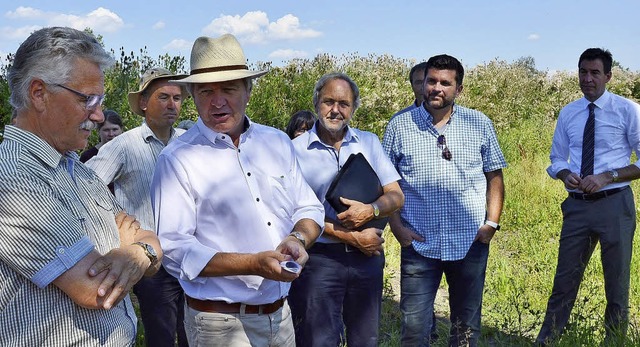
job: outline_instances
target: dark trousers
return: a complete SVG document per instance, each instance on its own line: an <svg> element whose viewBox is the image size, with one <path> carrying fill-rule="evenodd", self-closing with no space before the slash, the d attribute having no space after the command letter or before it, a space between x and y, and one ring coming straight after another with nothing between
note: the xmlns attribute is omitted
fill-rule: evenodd
<svg viewBox="0 0 640 347"><path fill-rule="evenodd" d="M569 197L562 203L563 223L560 239L558 260L552 293L548 301L546 315L537 339L538 343L555 339L561 334L569 319L585 269L595 247L599 240L601 247L601 255L607 303L605 311L605 328L607 337L612 338L612 334L625 335L628 322L629 300L630 265L632 253L632 242L636 226L635 207L632 190L630 188L616 194L594 201L584 201Z"/></svg>
<svg viewBox="0 0 640 347"><path fill-rule="evenodd" d="M324 347L339 346L343 341L345 328L347 345L351 347L366 346L377 346L382 293L384 260L384 255L368 257L356 249L351 248L347 251L344 244L325 244L317 243L309 251L310 257L299 278L293 281L288 299L292 312L296 337L296 345L300 347L320 346Z"/></svg>
<svg viewBox="0 0 640 347"><path fill-rule="evenodd" d="M139 302L141 317L145 332L145 340L146 346L152 347L175 346L177 337L178 346L188 346L187 340L184 328L184 293L177 279L171 275L161 266L159 271L153 277L144 277L134 286L133 290Z"/></svg>
<svg viewBox="0 0 640 347"><path fill-rule="evenodd" d="M402 314L402 321L401 346L429 346L433 315L433 304L443 273L449 285L449 292L450 316L451 324L449 342L449 346L476 346L480 335L482 298L489 250L489 245L477 241L472 244L464 259L456 261L445 261L424 257L416 252L412 246L401 248L401 296L400 307Z"/></svg>

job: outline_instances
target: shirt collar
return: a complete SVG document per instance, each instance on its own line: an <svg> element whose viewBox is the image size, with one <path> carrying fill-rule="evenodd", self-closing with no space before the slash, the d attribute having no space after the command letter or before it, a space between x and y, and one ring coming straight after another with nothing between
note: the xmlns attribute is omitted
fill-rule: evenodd
<svg viewBox="0 0 640 347"><path fill-rule="evenodd" d="M196 122L196 126L200 132L206 138L215 145L219 141L224 141L227 137L230 141L230 137L225 133L216 132L205 125L201 118L199 117ZM255 127L252 125L254 124L246 114L244 117L244 130L240 137L240 143L244 142L244 141L252 132Z"/></svg>
<svg viewBox="0 0 640 347"><path fill-rule="evenodd" d="M318 121L316 121L311 129L307 132L308 138L307 148L311 148L314 144L321 145L328 147L333 147L322 142L318 135L317 129ZM342 143L359 142L359 138L358 135L351 127L347 126L347 130L343 138Z"/></svg>
<svg viewBox="0 0 640 347"><path fill-rule="evenodd" d="M424 106L425 105L421 105L419 108L421 113L425 118L431 125L433 122L433 116L428 112ZM449 122L451 122L451 118L452 120L456 114L458 107L456 103L454 103L452 107L452 113L451 113Z"/></svg>
<svg viewBox="0 0 640 347"><path fill-rule="evenodd" d="M48 143L45 140L30 132L11 125L5 126L4 139L7 140L11 140L21 144L26 148L28 152L32 153L34 157L38 158L48 166L52 168L58 167L63 157L69 158L73 160L78 160L78 154L72 151L67 152L63 155L61 154Z"/></svg>
<svg viewBox="0 0 640 347"><path fill-rule="evenodd" d="M141 135L143 139L146 143L149 143L151 139L155 139L158 141L163 142L159 139L158 139L152 130L144 120L140 127L141 129ZM168 138L172 139L175 137L177 137L176 133L175 128L172 127L170 130L170 137Z"/></svg>
<svg viewBox="0 0 640 347"><path fill-rule="evenodd" d="M596 100L593 102L597 107L598 108L602 109L604 105L608 103L611 99L611 93L606 90L605 90L603 94ZM587 108L591 101L587 100L584 96L582 99L584 104L584 108Z"/></svg>

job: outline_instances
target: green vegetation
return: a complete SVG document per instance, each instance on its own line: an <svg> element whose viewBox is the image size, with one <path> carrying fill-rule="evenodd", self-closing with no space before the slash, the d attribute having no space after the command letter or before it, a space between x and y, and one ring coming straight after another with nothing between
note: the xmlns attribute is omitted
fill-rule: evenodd
<svg viewBox="0 0 640 347"><path fill-rule="evenodd" d="M561 218L560 205L566 194L560 183L549 178L545 171L548 161L548 153L558 111L567 103L581 96L575 72L550 73L537 70L532 58L526 57L513 62L495 60L467 69L463 91L458 103L483 111L494 121L500 142L509 164L505 170L506 198L501 230L492 242L487 273L483 310L483 336L481 344L485 346L530 346L541 323L555 270ZM417 62L395 58L389 55L364 57L354 54L338 57L321 54L312 59L294 60L284 67L276 67L268 63L256 63L251 69L269 69L270 73L259 79L255 85L247 112L252 120L282 129L292 113L300 109L312 109L312 90L317 79L324 73L337 70L346 72L359 84L362 96L362 105L353 119L353 126L382 135L390 116L413 101L407 78L410 67ZM585 275L567 332L557 346L598 345L603 337L603 318L605 302L599 247L594 254ZM137 89L137 77L151 65L161 65L179 73L187 71L184 57L161 56L156 59L150 58L144 49L137 55L132 52L128 54L121 49L116 67L106 75L107 108L115 109L123 116L127 128L139 125L141 118L130 113L126 100L126 93ZM385 235L386 251L385 300L381 331L381 346L399 346L400 316L398 309L399 246L388 230ZM630 314L631 322L628 337L621 345L640 345L640 288L638 244L632 266ZM608 90L640 101L640 74L625 69L616 63ZM8 64L0 67L0 112L2 124L8 124L11 115L5 74ZM447 305L438 305L440 339L435 346L446 346L446 331ZM183 107L182 118L197 118L193 102L189 99ZM635 191L640 190L636 182Z"/></svg>

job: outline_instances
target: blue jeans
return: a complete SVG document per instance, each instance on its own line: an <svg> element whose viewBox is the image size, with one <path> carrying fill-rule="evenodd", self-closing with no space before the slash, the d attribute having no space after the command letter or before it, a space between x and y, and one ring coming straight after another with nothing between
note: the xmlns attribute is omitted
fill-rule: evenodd
<svg viewBox="0 0 640 347"><path fill-rule="evenodd" d="M382 293L384 260L384 255L368 257L356 249L346 249L344 244L326 244L316 243L309 251L310 257L299 278L293 281L288 299L292 312L296 337L296 345L300 347L319 346L337 346L341 344L346 330L346 342L349 347L368 346L378 346L378 335Z"/></svg>
<svg viewBox="0 0 640 347"><path fill-rule="evenodd" d="M175 341L177 336L178 346L182 347L188 346L187 339L184 328L184 293L177 279L171 275L161 266L159 271L153 277L144 277L134 286L133 290L139 302L141 317L145 332L145 342L146 346L161 347L165 346L172 347L176 345Z"/></svg>
<svg viewBox="0 0 640 347"><path fill-rule="evenodd" d="M451 323L449 342L449 346L476 346L480 335L482 298L489 250L489 245L476 241L472 245L464 259L456 261L445 261L424 257L417 253L412 246L401 248L401 296L400 307L402 314L402 325L401 342L402 346L430 346L429 338L431 330L433 315L433 305L443 274L445 275L449 286L450 319Z"/></svg>

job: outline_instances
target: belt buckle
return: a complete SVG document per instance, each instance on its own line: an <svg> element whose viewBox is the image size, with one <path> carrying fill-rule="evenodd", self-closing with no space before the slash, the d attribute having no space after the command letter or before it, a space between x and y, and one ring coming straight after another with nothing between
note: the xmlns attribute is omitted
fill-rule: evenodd
<svg viewBox="0 0 640 347"><path fill-rule="evenodd" d="M346 243L344 243L345 248L345 252L348 253L354 252L358 251L358 249Z"/></svg>

